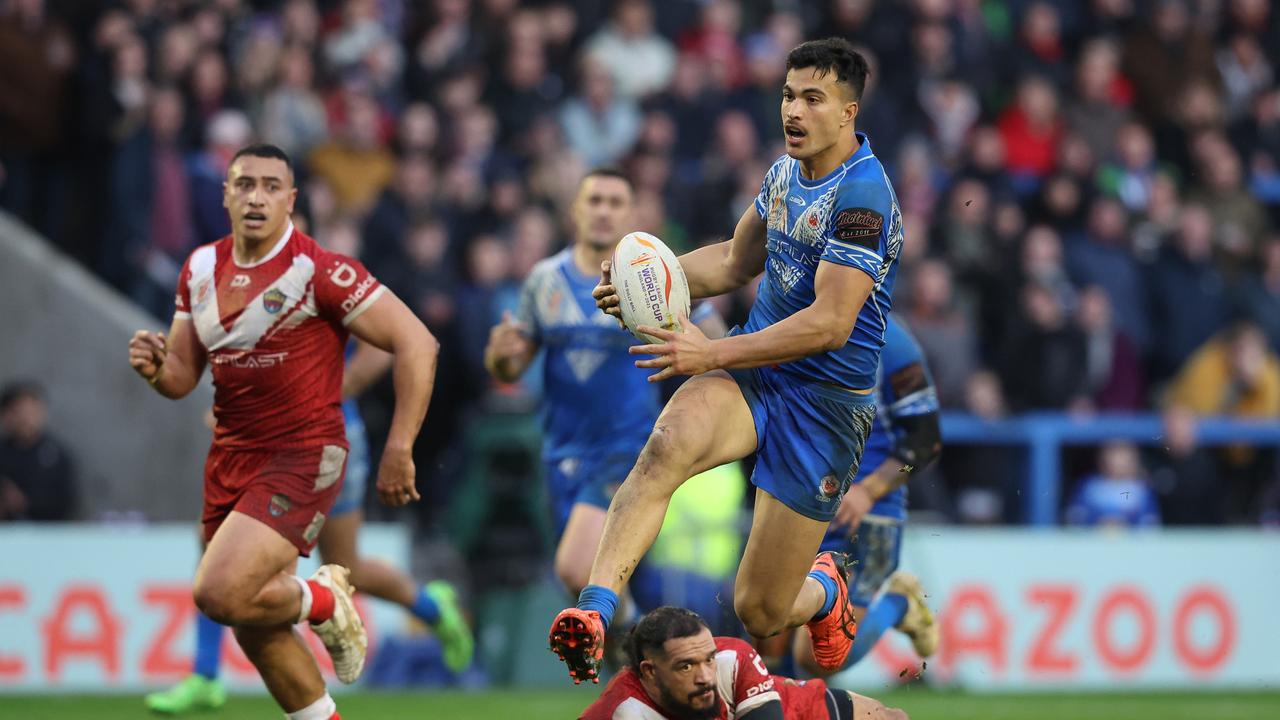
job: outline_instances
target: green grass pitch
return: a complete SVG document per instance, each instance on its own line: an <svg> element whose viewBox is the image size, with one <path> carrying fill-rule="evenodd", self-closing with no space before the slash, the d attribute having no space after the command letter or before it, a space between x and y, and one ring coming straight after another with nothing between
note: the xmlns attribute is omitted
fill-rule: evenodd
<svg viewBox="0 0 1280 720"><path fill-rule="evenodd" d="M1280 717L1280 691L1171 693L975 695L911 688L878 694L884 700L907 711L914 720L1116 720L1260 720ZM354 692L336 697L345 720L403 720L409 718L452 720L571 720L595 696L590 688L571 690L499 690L479 692L388 693ZM0 694L0 718L31 720L121 720L152 717L143 709L139 695L58 696L20 696ZM282 717L268 698L260 696L234 697L220 713L194 716L199 718L235 720Z"/></svg>

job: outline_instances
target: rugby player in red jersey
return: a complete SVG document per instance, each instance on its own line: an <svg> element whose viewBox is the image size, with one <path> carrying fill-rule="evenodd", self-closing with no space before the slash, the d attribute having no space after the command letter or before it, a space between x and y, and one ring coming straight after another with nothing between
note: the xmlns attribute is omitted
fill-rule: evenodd
<svg viewBox="0 0 1280 720"><path fill-rule="evenodd" d="M230 236L196 249L184 264L177 289L176 310L169 334L139 330L129 342L129 364L160 394L175 400L190 393L208 364L214 380L216 429L205 469L203 526L206 548L193 585L194 602L208 617L233 628L236 638L277 702L292 720L328 720L339 717L314 659L292 626L306 620L328 650L340 681L353 683L363 668L367 638L351 597L347 568L325 564L308 580L293 574L298 556L310 553L341 486L348 449L340 400L345 348L349 333L392 354L396 407L378 473L377 490L383 502L396 507L418 499L411 451L432 393L438 344L424 325L354 259L324 250L290 222L297 194L289 156L273 145L252 145L237 152L228 169L223 196L233 229Z"/></svg>
<svg viewBox="0 0 1280 720"><path fill-rule="evenodd" d="M687 609L666 606L648 613L634 628L628 640L629 666L612 679L597 701L585 710L579 720L797 720L908 720L902 710L888 708L871 698L828 686L821 680L798 681L769 674L762 659L748 643L738 638L714 637L700 616Z"/></svg>

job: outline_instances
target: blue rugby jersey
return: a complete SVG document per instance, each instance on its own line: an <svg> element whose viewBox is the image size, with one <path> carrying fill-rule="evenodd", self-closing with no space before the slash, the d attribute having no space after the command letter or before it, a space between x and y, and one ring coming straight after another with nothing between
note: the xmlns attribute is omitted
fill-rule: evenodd
<svg viewBox="0 0 1280 720"><path fill-rule="evenodd" d="M856 389L873 388L886 325L902 239L901 213L893 188L864 133L857 133L860 148L845 162L823 178L808 181L801 176L799 161L785 155L776 160L766 175L754 207L767 225L767 263L764 277L744 330L757 332L811 305L815 300L814 283L819 261L860 268L874 279L874 290L860 311L849 340L842 348L784 364L781 368L801 377Z"/></svg>

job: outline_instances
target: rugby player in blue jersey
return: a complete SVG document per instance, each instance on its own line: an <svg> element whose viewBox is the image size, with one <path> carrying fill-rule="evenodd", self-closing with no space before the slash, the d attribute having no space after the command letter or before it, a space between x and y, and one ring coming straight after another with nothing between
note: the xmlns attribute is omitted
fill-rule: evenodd
<svg viewBox="0 0 1280 720"><path fill-rule="evenodd" d="M854 128L867 73L866 60L844 39L830 39L803 43L790 52L780 106L787 152L769 168L756 201L741 216L732 238L680 257L694 299L731 292L765 273L745 328L723 339L711 339L685 322L681 332L642 328L663 342L631 348L633 353L652 355L636 364L656 371L650 380L692 375L665 407L630 473L611 503L589 580L575 607L561 612L551 624L550 647L565 662L574 681L597 680L606 629L616 609L619 593L657 536L671 495L688 477L756 452L752 482L757 486L753 523L735 583L734 608L750 634L763 639L788 627L809 626L815 663L825 668L842 667L855 635L842 556L817 551L856 469L875 414L874 387L902 239L901 215L895 193L866 136ZM617 317L618 298L603 264L603 277L595 292L600 308Z"/></svg>
<svg viewBox="0 0 1280 720"><path fill-rule="evenodd" d="M910 638L919 657L928 658L936 649L939 634L919 580L908 572L897 572L907 508L907 482L911 473L931 465L941 451L937 394L919 344L902 323L890 315L880 362L877 389L877 416L866 444L859 470L823 540L822 550L846 553L850 559L849 595L859 632L843 667L850 667L867 655L888 628L895 627ZM800 630L795 637L793 656L796 664L816 676L826 676L837 670L812 663L808 634Z"/></svg>
<svg viewBox="0 0 1280 720"><path fill-rule="evenodd" d="M557 541L554 564L558 578L574 596L587 584L592 561L604 526L606 509L642 449L662 406L657 386L647 382L649 371L636 367L628 349L637 341L613 319L597 311L592 293L599 280L597 271L632 225L635 201L631 180L617 169L601 168L588 173L581 182L571 210L575 236L572 245L537 264L525 281L516 315L507 315L491 332L485 355L485 367L499 380L515 382L544 350L542 411L544 430L543 455ZM630 583L634 597L643 612L662 604L661 578L647 568ZM694 313L704 330L718 336L719 317L706 305ZM715 588L709 584L708 596L714 596Z"/></svg>

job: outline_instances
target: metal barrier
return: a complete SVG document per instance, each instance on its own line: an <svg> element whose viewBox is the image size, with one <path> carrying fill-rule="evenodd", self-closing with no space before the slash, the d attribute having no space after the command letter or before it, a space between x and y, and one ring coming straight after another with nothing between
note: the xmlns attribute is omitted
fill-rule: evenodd
<svg viewBox="0 0 1280 720"><path fill-rule="evenodd" d="M1000 420L989 420L966 414L947 412L942 415L942 431L945 445L979 445L1024 446L1029 454L1023 496L1025 517L1034 526L1050 526L1055 525L1062 487L1061 451L1063 447L1100 444L1113 440L1126 440L1145 447L1164 443L1164 424L1158 413L1128 414L1108 413L1085 415L1071 415L1063 413L1031 413ZM1196 420L1196 439L1199 445L1214 446L1237 444L1280 446L1280 419L1262 420L1244 420L1221 417L1204 417Z"/></svg>

